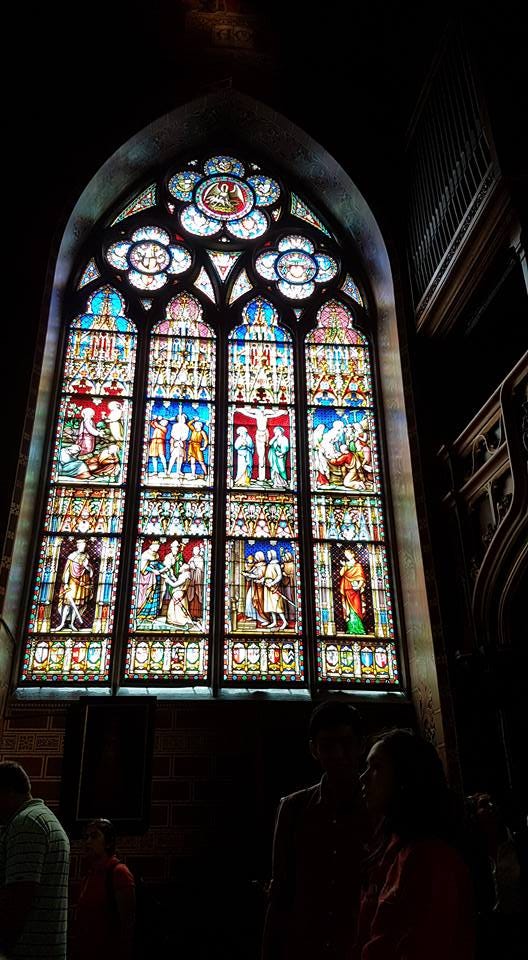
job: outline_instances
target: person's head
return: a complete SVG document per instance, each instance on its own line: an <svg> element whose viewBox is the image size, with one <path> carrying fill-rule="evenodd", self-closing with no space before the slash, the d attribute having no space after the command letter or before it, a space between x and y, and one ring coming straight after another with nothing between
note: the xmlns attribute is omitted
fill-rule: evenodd
<svg viewBox="0 0 528 960"><path fill-rule="evenodd" d="M27 800L31 799L31 784L28 775L21 765L13 761L2 761L0 765L0 823L5 824Z"/></svg>
<svg viewBox="0 0 528 960"><path fill-rule="evenodd" d="M108 420L115 421L122 418L123 409L122 404L116 401L110 401L108 404L109 411L108 416Z"/></svg>
<svg viewBox="0 0 528 960"><path fill-rule="evenodd" d="M327 700L317 706L312 713L309 724L309 733L310 749L313 757L318 760L330 781L337 783L346 783L354 780L357 774L362 746L362 724L359 712L352 704L341 700Z"/></svg>
<svg viewBox="0 0 528 960"><path fill-rule="evenodd" d="M82 539L77 539L76 542L76 547L79 552L84 552L85 550L86 544L86 540Z"/></svg>
<svg viewBox="0 0 528 960"><path fill-rule="evenodd" d="M470 821L483 835L489 839L495 838L499 835L504 832L504 824L499 807L488 792L478 792L467 797L465 801L465 807L467 815Z"/></svg>
<svg viewBox="0 0 528 960"><path fill-rule="evenodd" d="M103 818L95 818L86 825L83 836L86 853L91 860L102 860L106 857L114 856L116 844L116 832L114 826L111 821Z"/></svg>
<svg viewBox="0 0 528 960"><path fill-rule="evenodd" d="M443 767L437 751L432 744L409 730L395 729L379 737L369 751L365 770L361 777L363 794L373 820L385 823L388 831L404 836L412 834L429 833L442 835L452 810L452 806Z"/></svg>

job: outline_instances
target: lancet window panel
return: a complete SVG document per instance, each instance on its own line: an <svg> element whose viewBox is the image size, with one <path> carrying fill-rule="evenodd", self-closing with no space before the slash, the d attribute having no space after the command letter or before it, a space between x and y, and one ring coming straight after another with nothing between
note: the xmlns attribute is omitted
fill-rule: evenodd
<svg viewBox="0 0 528 960"><path fill-rule="evenodd" d="M269 300L258 297L247 301L241 312L241 322L229 334L228 396L233 399L228 408L228 465L227 528L225 608L224 681L245 683L257 681L297 683L304 679L302 651L301 562L298 533L295 414L292 336L280 323L279 312Z"/></svg>
<svg viewBox="0 0 528 960"><path fill-rule="evenodd" d="M395 633L392 594L385 541L383 486L377 446L376 412L372 387L370 348L366 336L355 327L353 313L336 298L323 305L317 315L317 326L306 337L306 352L312 520L317 647L317 670L320 683L397 684L399 678L394 639Z"/></svg>
<svg viewBox="0 0 528 960"><path fill-rule="evenodd" d="M164 318L153 327L149 346L147 398L143 448L141 504L136 542L129 623L130 635L126 658L125 679L131 681L172 679L206 683L209 651L212 517L212 488L214 477L214 397L216 362L214 333L203 320L203 310L198 300L188 292L181 292L166 305Z"/></svg>
<svg viewBox="0 0 528 960"><path fill-rule="evenodd" d="M50 483L28 621L21 678L23 682L109 682L109 673L124 507L137 336L133 323L125 316L125 302L116 289L105 285L88 297L85 313L73 319L67 338L62 376L60 405L55 427Z"/></svg>

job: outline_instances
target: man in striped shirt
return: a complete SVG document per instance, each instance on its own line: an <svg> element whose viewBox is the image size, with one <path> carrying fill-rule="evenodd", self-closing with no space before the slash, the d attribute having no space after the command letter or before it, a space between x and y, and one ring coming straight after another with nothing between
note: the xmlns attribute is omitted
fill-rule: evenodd
<svg viewBox="0 0 528 960"><path fill-rule="evenodd" d="M0 910L0 956L13 960L66 960L69 853L69 841L60 823L43 801L32 797L30 781L25 771L19 764L7 761L0 763Z"/></svg>

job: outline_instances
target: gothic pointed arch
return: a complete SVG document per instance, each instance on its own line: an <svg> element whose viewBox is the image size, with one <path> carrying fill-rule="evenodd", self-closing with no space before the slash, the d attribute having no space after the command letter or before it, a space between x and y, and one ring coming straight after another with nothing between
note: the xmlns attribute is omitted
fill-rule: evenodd
<svg viewBox="0 0 528 960"><path fill-rule="evenodd" d="M371 340L375 355L373 380L384 428L380 433L378 455L383 464L386 496L392 507L386 520L392 535L392 559L386 559L385 566L372 560L369 577L383 593L388 577L399 583L399 628L402 641L400 667L407 668L406 682L399 688L432 702L436 743L443 744L442 707L437 678L420 543L402 369L402 334L397 319L393 280L388 252L378 225L363 196L345 172L320 145L269 108L233 91L220 91L179 108L150 125L116 152L88 184L70 217L58 249L51 287L48 293L49 311L46 317L44 359L39 374L37 413L31 415L31 441L23 493L19 503L20 520L11 560L4 615L14 627L14 635L20 638L26 626L21 622L29 574L22 578L21 572L29 569L32 554L27 522L34 522L43 482L38 469L45 456L45 433L38 427L48 417L56 383L51 373L61 355L63 320L70 294L73 271L78 270L78 295L101 283L101 262L93 261L89 240L102 222L114 241L106 246L106 259L121 273L115 287L119 294L134 287L145 317L154 309L154 294L178 275L193 269L187 258L194 256L190 235L200 238L218 236L211 224L225 223L228 237L238 238L242 247L258 236L264 223L270 228L271 244L245 265L232 263L227 255L233 245L212 243L207 266L202 254L201 269L185 289L203 308L219 315L211 325L222 340L221 311L244 308L259 291L273 308L278 302L287 319L284 330L305 326L304 336L315 328L315 306L303 317L303 297L288 293L288 283L300 284L320 309L332 301L329 283L334 281L332 237L339 236L350 270L340 271L337 297L354 314L357 305L369 319ZM270 424L276 436L287 438L289 446L286 456L279 453L274 462L275 478L285 491L292 476L294 440L302 460L300 472L304 492L310 491L310 464L307 457L308 423L298 426L287 411L281 415L291 419ZM149 177L153 165L173 176L179 172L199 175L199 183L174 182L172 194L181 229L165 239L167 220L152 223L161 235L133 236L128 227L149 227L148 213L157 201L157 192L170 181ZM278 608L265 610L273 629L284 624L286 604L302 604L303 617L312 642L318 634L321 646L308 652L309 674L314 685L318 676L316 663L329 625L316 627L320 599L312 586L310 597L302 601L284 594L281 601L267 599ZM203 163L217 161L227 143L226 157L257 158L260 169L252 170L248 190L241 187L240 171L230 170L239 189L236 198L223 196L224 171L204 168ZM307 356L302 355L300 338L296 332L294 374L297 394L293 404L299 404L305 388ZM130 578L140 569L141 556L152 544L134 554L132 546L132 519L124 559ZM279 237L280 216L297 217L299 236L305 236L314 249L304 249L291 229ZM303 521L297 533L305 571L313 536L308 521ZM283 210L273 191L282 178L288 185L288 210ZM228 505L236 515L235 496L242 497L236 481L238 466L233 460L233 491ZM205 456L197 456L202 439L195 448L195 476L202 470L204 477L208 472ZM221 203L238 203L236 219L221 216ZM227 367L219 365L215 383L225 392L227 385ZM219 450L217 469L227 470L227 444ZM255 434L253 472L249 485L260 477ZM212 686L220 684L227 660L220 660ZM175 158L200 159L198 166L175 164ZM339 561L329 559L327 576L334 577ZM145 371L134 388L136 399L145 386ZM354 560L361 567L369 566L368 552ZM240 581L229 599L240 605ZM133 456L139 464L139 436L137 432ZM391 617L389 599L382 616L385 624ZM57 594L53 616L63 618ZM130 625L121 611L119 626L121 631ZM290 538L283 551L293 552L295 537ZM203 414L193 419L201 424L202 433L206 433ZM250 290L255 277L260 277L260 289ZM356 431L358 437L367 420L363 416ZM207 403L204 397L190 397L192 403ZM240 418L230 426L248 428ZM146 493L149 487L148 473L142 476ZM352 625L354 605L349 603L349 621ZM381 620L371 634L378 640ZM224 484L218 473L211 484ZM320 249L315 249L314 236L320 237ZM165 445L163 454L170 459L171 450ZM289 510L286 501L282 505L285 518ZM275 551L270 537L267 553ZM211 610L219 623L220 610ZM184 205L192 192L194 202ZM148 347L142 349L144 366ZM300 672L300 658L293 654ZM313 393L311 407L318 406ZM320 381L313 390L322 390ZM211 144L219 150L214 156ZM249 645L243 654L249 658Z"/></svg>

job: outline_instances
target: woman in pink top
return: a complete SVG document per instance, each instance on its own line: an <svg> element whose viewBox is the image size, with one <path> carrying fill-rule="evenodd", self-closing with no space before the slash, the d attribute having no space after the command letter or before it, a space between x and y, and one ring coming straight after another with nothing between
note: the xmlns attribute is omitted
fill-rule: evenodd
<svg viewBox="0 0 528 960"><path fill-rule="evenodd" d="M433 746L407 730L394 730L379 739L369 752L366 769L361 779L364 797L376 831L376 844L366 866L355 957L359 960L471 960L474 956L474 907L471 875L461 851L464 845L460 819L455 811L453 798L447 786L441 762Z"/></svg>

